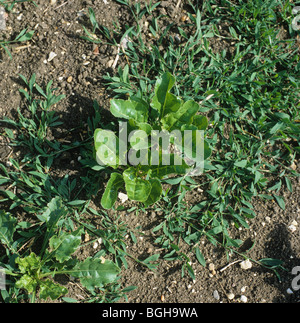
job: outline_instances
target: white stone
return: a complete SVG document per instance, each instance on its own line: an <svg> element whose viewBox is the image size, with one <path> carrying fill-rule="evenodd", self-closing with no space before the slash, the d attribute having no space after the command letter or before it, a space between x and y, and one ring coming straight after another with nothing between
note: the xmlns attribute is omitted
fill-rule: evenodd
<svg viewBox="0 0 300 323"><path fill-rule="evenodd" d="M220 300L220 298L219 294L217 290L216 289L213 293L213 295L216 300Z"/></svg>
<svg viewBox="0 0 300 323"><path fill-rule="evenodd" d="M233 300L235 297L236 296L232 293L229 293L228 295L227 293L227 297L229 300Z"/></svg>
<svg viewBox="0 0 300 323"><path fill-rule="evenodd" d="M297 230L296 226L292 224L293 225L291 225L288 227L289 231L293 233Z"/></svg>
<svg viewBox="0 0 300 323"><path fill-rule="evenodd" d="M119 200L120 199L122 203L124 203L128 200L128 196L126 194L119 192L118 195Z"/></svg>
<svg viewBox="0 0 300 323"><path fill-rule="evenodd" d="M245 295L241 295L240 300L241 302L246 303L247 303L248 300L246 296Z"/></svg>
<svg viewBox="0 0 300 323"><path fill-rule="evenodd" d="M49 53L48 62L49 62L53 60L57 55L55 52L51 52Z"/></svg>
<svg viewBox="0 0 300 323"><path fill-rule="evenodd" d="M248 259L246 260L241 262L240 265L241 269L247 270L251 268L252 268L252 264L250 260Z"/></svg>

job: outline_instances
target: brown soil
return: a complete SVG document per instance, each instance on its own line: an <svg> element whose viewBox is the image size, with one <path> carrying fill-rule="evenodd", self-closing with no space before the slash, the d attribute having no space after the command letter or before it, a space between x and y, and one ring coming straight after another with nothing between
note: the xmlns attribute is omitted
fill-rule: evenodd
<svg viewBox="0 0 300 323"><path fill-rule="evenodd" d="M50 1L37 0L37 8L28 3L16 6L13 12L9 13L6 30L2 35L8 38L19 33L25 27L36 32L32 41L27 44L19 44L12 47L13 60L9 58L4 52L0 53L0 120L5 116L13 118L22 98L18 90L22 86L18 74L30 77L33 73L37 73L37 83L43 87L51 80L58 93L67 95L56 108L64 124L61 136L66 136L65 130L74 128L86 123L87 118L94 113L93 100L97 100L100 106L107 108L109 104L109 95L105 90L102 78L107 72L113 72L109 62L115 59L116 51L111 47L99 45L99 54L95 55L95 45L79 38L84 35L82 24L89 23L86 14L89 7L93 8L99 23L110 27L117 18L122 25L131 19L127 9L111 0L105 5L103 0L91 0L57 1L56 5L50 6ZM299 293L287 294L294 277L291 273L293 267L300 265L300 185L300 181L294 180L294 193L283 192L288 204L284 212L273 200L267 203L259 200L254 202L257 217L249 222L251 229L231 230L234 237L250 243L255 242L254 246L248 254L252 259L273 258L283 260L286 271L280 271L281 282L273 272L254 264L250 270L242 270L239 263L231 264L237 260L244 260L236 255L227 255L223 249L215 247L205 240L201 241L201 250L207 261L206 269L202 266L192 257L196 278L193 282L189 276L181 277L181 266L179 262L159 260L159 266L155 274L128 258L128 269L123 269L121 281L124 287L134 285L138 288L127 295L130 303L144 303L163 302L176 303L240 302L240 296L245 295L250 303L271 302L282 303L299 301ZM129 229L134 229L140 226L136 245L128 238L128 252L136 258L144 259L152 254L163 252L154 243L156 236L151 230L159 223L160 215L154 212L136 214L123 211L120 215L122 220L128 225ZM175 15L173 10L178 1L167 0L156 10L164 10L178 23L185 1L183 1ZM77 285L69 283L69 296L79 299L84 297L84 293ZM80 164L76 162L72 167L64 164L64 172L80 173ZM89 248L85 250L85 256L92 255L99 251L100 245L98 249ZM299 224L295 232L290 232L289 227L295 219ZM58 55L50 62L45 63L51 51ZM0 159L4 162L8 152L0 150ZM216 274L208 268L211 263L215 266ZM236 295L232 301L226 297L229 293ZM197 196L191 196L191 200L197 201ZM298 160L298 171L300 171L300 164ZM225 270L220 270L230 264Z"/></svg>

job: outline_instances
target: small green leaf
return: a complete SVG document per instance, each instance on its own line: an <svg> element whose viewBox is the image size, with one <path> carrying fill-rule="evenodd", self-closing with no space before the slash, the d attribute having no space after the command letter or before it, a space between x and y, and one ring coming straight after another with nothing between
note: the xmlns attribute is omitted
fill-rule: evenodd
<svg viewBox="0 0 300 323"><path fill-rule="evenodd" d="M66 302L67 303L77 303L78 301L76 299L68 297L62 297L62 300Z"/></svg>
<svg viewBox="0 0 300 323"><path fill-rule="evenodd" d="M31 93L33 91L33 87L35 83L36 79L36 74L33 74L29 81L29 86L28 84L30 91Z"/></svg>
<svg viewBox="0 0 300 323"><path fill-rule="evenodd" d="M30 255L23 258L20 258L20 257L15 260L16 264L18 264L19 270L20 268L21 273L26 274L34 274L40 269L41 265L41 259L33 252L32 251Z"/></svg>
<svg viewBox="0 0 300 323"><path fill-rule="evenodd" d="M282 196L278 196L273 194L274 197L279 206L284 210L285 210L285 202L283 197Z"/></svg>
<svg viewBox="0 0 300 323"><path fill-rule="evenodd" d="M248 162L246 161L248 160L240 160L242 161L238 161L234 163L235 166L241 168L245 168L246 167Z"/></svg>
<svg viewBox="0 0 300 323"><path fill-rule="evenodd" d="M150 182L141 178L136 175L136 169L132 167L131 167L124 171L123 176L128 197L130 199L135 201L146 202L151 191L151 187L152 187Z"/></svg>
<svg viewBox="0 0 300 323"><path fill-rule="evenodd" d="M288 189L292 194L293 191L293 187L291 182L289 178L287 177L285 177L286 184Z"/></svg>
<svg viewBox="0 0 300 323"><path fill-rule="evenodd" d="M197 126L198 130L206 130L208 126L208 121L206 117L202 115L196 115L193 118L193 120L192 124L196 126Z"/></svg>
<svg viewBox="0 0 300 323"><path fill-rule="evenodd" d="M200 251L198 247L196 247L195 251L196 257L200 264L204 267L206 266L206 262L204 257L202 253Z"/></svg>
<svg viewBox="0 0 300 323"><path fill-rule="evenodd" d="M238 214L234 213L232 213L232 216L244 227L248 229L249 227L249 226L243 217Z"/></svg>
<svg viewBox="0 0 300 323"><path fill-rule="evenodd" d="M196 279L194 271L192 267L189 263L184 264L186 265L187 270L189 274L192 279L193 280L195 280Z"/></svg>
<svg viewBox="0 0 300 323"><path fill-rule="evenodd" d="M122 176L118 173L112 173L110 179L107 184L106 188L101 200L101 204L103 208L107 209L111 209L115 203L117 199L118 195L118 191L123 187L124 187L124 180Z"/></svg>
<svg viewBox="0 0 300 323"><path fill-rule="evenodd" d="M56 283L55 283L49 279L48 279L44 281L40 281L40 289L39 296L40 298L45 300L48 298L55 300L64 295L68 293L68 292L67 288Z"/></svg>
<svg viewBox="0 0 300 323"><path fill-rule="evenodd" d="M151 105L153 109L157 110L161 118L165 116L165 115L169 113L176 112L179 108L181 104L181 100L174 95L170 93L170 89L171 90L175 83L175 78L171 74L167 72L162 77L157 80L155 87L155 94L152 100Z"/></svg>
<svg viewBox="0 0 300 323"><path fill-rule="evenodd" d="M38 285L38 281L33 277L30 275L25 274L15 283L15 287L21 289L21 288L26 290L29 294L32 294L36 289Z"/></svg>
<svg viewBox="0 0 300 323"><path fill-rule="evenodd" d="M96 152L96 159L98 163L102 166L105 165L115 167L119 164L119 160L117 148L118 139L114 132L106 130L100 129L96 129L94 135L94 144Z"/></svg>
<svg viewBox="0 0 300 323"><path fill-rule="evenodd" d="M66 203L71 206L74 206L81 205L87 202L86 200L76 200Z"/></svg>
<svg viewBox="0 0 300 323"><path fill-rule="evenodd" d="M265 258L258 261L260 262L260 263L272 269L276 268L282 265L283 263L284 262L278 259L269 258Z"/></svg>
<svg viewBox="0 0 300 323"><path fill-rule="evenodd" d="M189 125L193 122L193 118L198 111L199 109L199 104L197 103L193 100L189 100L182 105L180 107L176 112L172 112L165 115L161 120L164 129L170 131L177 129L180 129L182 125Z"/></svg>
<svg viewBox="0 0 300 323"><path fill-rule="evenodd" d="M81 228L71 233L64 232L59 235L60 236L55 235L50 239L49 243L50 247L54 253L55 258L61 263L70 259L72 255L77 249L79 246L81 242L81 234L83 234L83 232Z"/></svg>
<svg viewBox="0 0 300 323"><path fill-rule="evenodd" d="M97 287L102 287L107 284L114 282L117 278L118 273L119 275L120 269L111 261L107 260L103 263L102 259L94 259L89 256L86 260L75 265L73 269L67 271L67 273L75 277L80 279L82 285L89 290L92 291Z"/></svg>
<svg viewBox="0 0 300 323"><path fill-rule="evenodd" d="M162 192L162 186L160 180L156 179L150 179L149 181L151 185L151 190L147 200L144 203L146 207L147 207L155 203L160 199Z"/></svg>
<svg viewBox="0 0 300 323"><path fill-rule="evenodd" d="M26 29L25 29L16 37L15 41L21 42L31 40L32 36L33 38L34 31L31 31L26 33Z"/></svg>
<svg viewBox="0 0 300 323"><path fill-rule="evenodd" d="M93 27L93 33L95 33L96 29L99 29L99 26L96 19L95 14L92 8L90 8L88 9L89 13L89 17Z"/></svg>
<svg viewBox="0 0 300 323"><path fill-rule="evenodd" d="M54 227L59 219L67 212L66 208L63 205L61 200L58 196L54 198L47 204L47 208L42 214L38 214L37 216L40 221L45 222L46 222L47 226L49 229Z"/></svg>
<svg viewBox="0 0 300 323"><path fill-rule="evenodd" d="M146 265L147 264L151 262L157 261L159 259L160 255L161 254L155 254L153 255L152 255L147 258L143 261Z"/></svg>
<svg viewBox="0 0 300 323"><path fill-rule="evenodd" d="M111 112L114 116L118 118L129 119L134 119L136 122L141 123L146 123L148 119L148 112L149 108L146 102L140 99L134 98L132 98L128 100L116 99L112 99L111 102Z"/></svg>

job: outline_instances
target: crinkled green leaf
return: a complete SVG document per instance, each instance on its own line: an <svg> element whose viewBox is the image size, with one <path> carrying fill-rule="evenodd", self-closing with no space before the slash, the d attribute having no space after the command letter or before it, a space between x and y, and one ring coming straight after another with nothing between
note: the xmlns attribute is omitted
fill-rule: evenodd
<svg viewBox="0 0 300 323"><path fill-rule="evenodd" d="M208 121L206 117L202 115L195 115L193 118L192 124L196 126L198 129L199 130L206 130L208 126Z"/></svg>
<svg viewBox="0 0 300 323"><path fill-rule="evenodd" d="M42 281L40 281L40 288L39 297L42 299L46 300L48 298L52 298L50 299L55 300L64 295L68 293L68 292L67 288L56 283L55 283L49 279Z"/></svg>
<svg viewBox="0 0 300 323"><path fill-rule="evenodd" d="M19 268L21 272L22 273L26 274L24 273L34 274L40 269L41 265L41 260L39 256L37 256L33 251L30 255L22 258L18 257L15 261L18 265Z"/></svg>
<svg viewBox="0 0 300 323"><path fill-rule="evenodd" d="M165 115L169 113L176 112L179 108L181 104L181 100L170 92L175 83L175 78L171 74L167 72L162 77L157 80L155 88L155 94L152 100L151 105L155 110L157 110L161 118L165 116Z"/></svg>
<svg viewBox="0 0 300 323"><path fill-rule="evenodd" d="M193 118L198 111L199 109L199 104L197 103L193 100L189 100L182 105L180 107L176 112L172 112L164 116L161 120L164 129L170 131L177 129L180 129L182 125L188 125L192 123L193 119Z"/></svg>
<svg viewBox="0 0 300 323"><path fill-rule="evenodd" d="M147 201L149 195L151 190L151 183L148 181L141 178L136 175L136 169L132 167L131 167L124 171L123 176L127 193L129 199L136 201L144 202Z"/></svg>
<svg viewBox="0 0 300 323"><path fill-rule="evenodd" d="M47 209L41 214L36 216L43 222L46 222L48 228L51 228L55 226L58 221L67 211L65 207L63 205L62 201L60 197L54 197L47 205Z"/></svg>
<svg viewBox="0 0 300 323"><path fill-rule="evenodd" d="M24 289L29 293L33 293L36 289L38 285L38 282L33 276L25 274L15 283L15 287L20 289Z"/></svg>
<svg viewBox="0 0 300 323"><path fill-rule="evenodd" d="M54 253L55 258L61 263L70 259L72 255L77 249L79 246L81 242L81 234L83 234L83 231L80 227L79 229L71 233L64 232L59 235L55 235L50 239L49 243L50 247Z"/></svg>
<svg viewBox="0 0 300 323"><path fill-rule="evenodd" d="M118 173L112 173L110 179L107 184L106 188L101 200L101 204L103 208L107 209L111 209L115 203L117 199L118 195L118 191L125 185L124 182L123 176Z"/></svg>
<svg viewBox="0 0 300 323"><path fill-rule="evenodd" d="M152 126L150 124L146 123L139 123L137 122L133 119L129 119L128 124L128 133L129 133L134 130L141 130L145 131L147 135L149 135L151 134Z"/></svg>
<svg viewBox="0 0 300 323"><path fill-rule="evenodd" d="M160 199L162 192L162 187L161 183L159 179L150 179L149 181L151 185L151 190L147 200L144 203L146 207L155 203Z"/></svg>
<svg viewBox="0 0 300 323"><path fill-rule="evenodd" d="M101 287L105 285L114 282L117 278L118 273L119 274L120 270L118 266L111 261L107 260L103 263L102 259L94 259L89 257L84 261L79 263L72 269L67 272L74 277L79 278L82 285L89 290L92 290L97 287Z"/></svg>
<svg viewBox="0 0 300 323"><path fill-rule="evenodd" d="M112 99L111 102L111 107L110 109L112 114L116 117L126 119L133 119L137 122L139 123L143 123L147 122L148 118L148 114L149 108L146 102L140 99L136 98L132 98L128 100L116 99Z"/></svg>

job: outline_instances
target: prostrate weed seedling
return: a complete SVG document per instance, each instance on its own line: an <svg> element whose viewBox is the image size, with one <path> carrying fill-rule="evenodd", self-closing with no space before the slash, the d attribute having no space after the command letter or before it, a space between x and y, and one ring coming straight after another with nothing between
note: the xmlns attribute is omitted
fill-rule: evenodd
<svg viewBox="0 0 300 323"><path fill-rule="evenodd" d="M16 131L18 131L18 135L15 136L13 130L6 128L6 133L11 140L13 146L21 146L28 149L26 159L29 160L36 157L36 156L48 158L53 157L60 154L64 151L76 148L80 146L80 143L76 141L69 145L62 145L59 141L53 140L55 141L48 140L50 129L62 125L62 121L58 121L59 117L55 115L53 108L56 105L64 98L64 95L55 95L55 89L52 88L52 81L49 82L44 91L36 82L36 76L34 73L28 81L24 76L20 75L26 86L26 89L19 89L26 99L25 110L23 113L19 107L18 112L18 122L5 117L3 121Z"/></svg>

